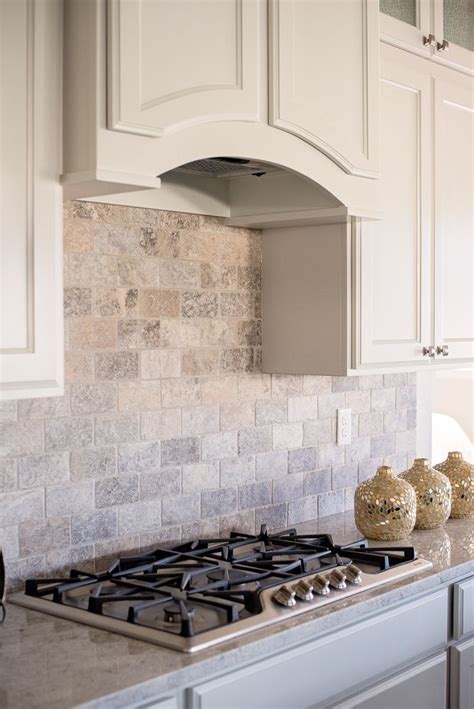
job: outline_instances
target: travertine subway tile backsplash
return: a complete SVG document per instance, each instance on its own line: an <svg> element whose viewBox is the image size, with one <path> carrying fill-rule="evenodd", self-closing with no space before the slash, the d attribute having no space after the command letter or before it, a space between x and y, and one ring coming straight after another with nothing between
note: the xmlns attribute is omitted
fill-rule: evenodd
<svg viewBox="0 0 474 709"><path fill-rule="evenodd" d="M261 247L259 231L225 227L222 219L72 201L65 208L65 280L66 396L0 404L2 427L0 470L0 534L11 588L28 576L55 572L72 565L85 569L103 565L115 553L196 536L226 534L232 527L252 531L263 522L275 528L351 509L354 487L385 460L400 470L410 464L415 450L416 402L415 374L399 374L345 378L261 375ZM336 408L353 409L353 442L348 446L336 447Z"/></svg>

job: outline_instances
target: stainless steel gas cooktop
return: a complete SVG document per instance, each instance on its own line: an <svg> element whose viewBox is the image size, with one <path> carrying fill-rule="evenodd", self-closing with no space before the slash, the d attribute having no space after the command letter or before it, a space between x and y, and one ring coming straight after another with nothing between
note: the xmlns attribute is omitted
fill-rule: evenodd
<svg viewBox="0 0 474 709"><path fill-rule="evenodd" d="M334 545L331 535L309 534L300 535L293 529L270 535L264 525L256 536L234 532L226 539L205 539L118 559L104 572L92 575L72 568L67 578L28 579L24 592L10 596L10 601L26 607L186 652L193 652L305 612L315 612L321 607L431 567L431 562L417 558L414 547L369 547L364 539L345 545Z"/></svg>

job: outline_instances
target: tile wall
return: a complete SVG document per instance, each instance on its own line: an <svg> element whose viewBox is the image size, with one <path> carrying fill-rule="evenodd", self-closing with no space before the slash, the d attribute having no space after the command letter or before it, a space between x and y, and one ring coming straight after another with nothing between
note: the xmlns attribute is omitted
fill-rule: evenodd
<svg viewBox="0 0 474 709"><path fill-rule="evenodd" d="M354 487L385 461L403 470L414 456L416 425L416 382L414 373L347 378L261 375L261 318L260 307L261 247L259 231L226 227L219 218L71 201L66 205L64 230L66 377L66 396L0 404L1 435L0 482L0 540L6 559L10 588L26 577L59 571L71 565L84 569L105 564L115 553L203 535L225 534L232 529L253 530L263 522L275 528L351 509ZM347 446L336 446L336 408L349 407L353 412L353 442Z"/></svg>

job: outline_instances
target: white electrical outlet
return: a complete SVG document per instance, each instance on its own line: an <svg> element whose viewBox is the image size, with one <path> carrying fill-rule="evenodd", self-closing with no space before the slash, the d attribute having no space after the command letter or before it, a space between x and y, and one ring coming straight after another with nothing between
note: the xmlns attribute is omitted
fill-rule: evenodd
<svg viewBox="0 0 474 709"><path fill-rule="evenodd" d="M337 445L348 445L351 441L351 429L352 425L351 416L351 409L337 409Z"/></svg>

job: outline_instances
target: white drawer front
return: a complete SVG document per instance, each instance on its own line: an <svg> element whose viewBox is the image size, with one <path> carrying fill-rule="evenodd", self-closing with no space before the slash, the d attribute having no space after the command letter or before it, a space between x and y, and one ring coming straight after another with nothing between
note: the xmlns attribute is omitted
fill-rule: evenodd
<svg viewBox="0 0 474 709"><path fill-rule="evenodd" d="M191 692L193 709L289 709L304 709L317 706L378 676L445 644L448 632L448 611L447 590L443 590L329 636L216 680L197 686Z"/></svg>
<svg viewBox="0 0 474 709"><path fill-rule="evenodd" d="M454 596L453 601L454 605L453 624L453 635L456 640L460 640L474 633L474 576L464 581L458 583L454 585Z"/></svg>

